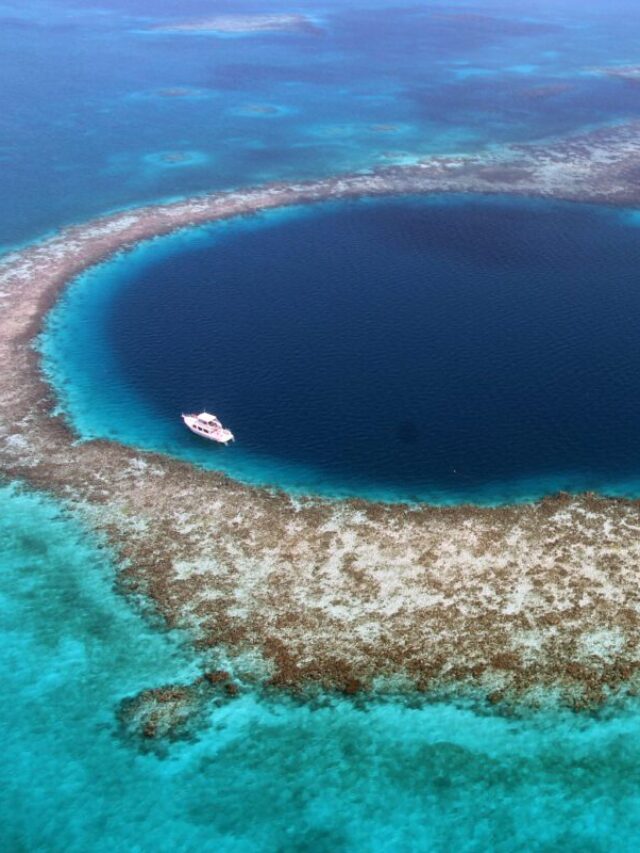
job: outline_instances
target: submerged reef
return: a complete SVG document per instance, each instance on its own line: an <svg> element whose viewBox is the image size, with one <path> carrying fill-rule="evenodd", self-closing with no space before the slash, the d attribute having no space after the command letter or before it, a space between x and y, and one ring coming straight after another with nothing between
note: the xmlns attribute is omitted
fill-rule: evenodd
<svg viewBox="0 0 640 853"><path fill-rule="evenodd" d="M221 707L236 698L240 693L240 689L227 672L218 670L207 673L191 684L171 684L144 690L134 696L127 697L120 702L117 714L121 732L126 738L141 742L146 747L155 748L159 745L164 746L167 742L193 739L204 725L206 717L213 707Z"/></svg>
<svg viewBox="0 0 640 853"><path fill-rule="evenodd" d="M245 34L278 31L313 31L317 29L310 19L304 14L273 14L235 15L217 16L203 19L156 25L150 28L150 32L171 33L200 33L244 35Z"/></svg>
<svg viewBox="0 0 640 853"><path fill-rule="evenodd" d="M603 66L592 69L594 73L614 78L622 79L634 83L640 82L640 65L628 65L626 66Z"/></svg>
<svg viewBox="0 0 640 853"><path fill-rule="evenodd" d="M6 256L0 262L0 359L0 472L61 496L111 542L121 561L120 587L132 595L145 595L169 625L187 627L200 648L224 647L235 671L253 661L254 676L278 688L297 689L313 684L347 691L398 689L442 690L463 684L496 702L513 697L536 700L540 686L554 690L559 699L576 705L600 701L614 690L634 690L640 667L640 502L566 493L533 504L494 508L472 506L386 505L357 500L327 501L254 488L159 454L140 452L109 441L78 441L62 417L52 414L55 401L42 373L33 343L47 311L69 280L100 260L135 243L185 227L294 204L392 194L459 192L512 194L621 205L640 202L640 123L629 123L543 144L514 146L477 156L433 158L415 164L314 181L213 194L121 212L71 228ZM181 736L205 692L221 688L212 680L137 697L122 707L123 726L144 736L159 732Z"/></svg>

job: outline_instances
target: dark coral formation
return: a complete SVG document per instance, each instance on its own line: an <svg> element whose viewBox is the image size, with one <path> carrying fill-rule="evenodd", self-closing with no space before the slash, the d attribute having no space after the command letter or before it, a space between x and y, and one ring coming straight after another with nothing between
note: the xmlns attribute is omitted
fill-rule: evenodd
<svg viewBox="0 0 640 853"><path fill-rule="evenodd" d="M238 696L241 690L228 673L219 671L214 673L207 673L192 684L172 684L144 690L132 697L126 697L120 704L117 714L119 724L124 735L152 746L162 743L192 739L205 724L207 715L214 706L220 707Z"/></svg>

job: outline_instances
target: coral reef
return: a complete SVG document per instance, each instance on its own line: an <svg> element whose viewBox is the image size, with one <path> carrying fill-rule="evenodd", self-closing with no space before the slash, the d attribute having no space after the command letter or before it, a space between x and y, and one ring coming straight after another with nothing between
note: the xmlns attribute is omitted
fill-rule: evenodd
<svg viewBox="0 0 640 853"><path fill-rule="evenodd" d="M640 663L640 504L588 495L560 495L535 504L496 508L381 505L356 500L335 502L305 499L253 488L158 454L144 453L106 441L78 442L64 420L52 414L53 401L32 345L45 313L67 282L87 267L136 242L192 225L294 204L386 194L452 192L501 193L625 205L640 201L640 123L629 123L543 144L514 146L477 156L434 158L412 165L310 182L220 193L117 213L74 227L4 257L0 262L0 472L65 498L96 529L107 534L122 561L121 586L149 598L168 624L188 627L201 647L224 647L236 667L252 670L274 686L294 688L311 683L353 692L398 682L427 690L462 682L498 700L508 695L533 696L540 685L557 689L558 696L574 704L596 701L625 685L632 690ZM204 690L219 690L229 699L236 688L220 674L210 673L200 684L148 691L122 705L123 726L148 738L187 733Z"/></svg>
<svg viewBox="0 0 640 853"><path fill-rule="evenodd" d="M220 707L238 696L241 690L228 673L220 671L206 674L192 684L172 684L143 690L134 696L122 700L116 713L122 733L127 737L142 741L147 746L155 747L160 743L193 738L206 722L207 714L213 706Z"/></svg>

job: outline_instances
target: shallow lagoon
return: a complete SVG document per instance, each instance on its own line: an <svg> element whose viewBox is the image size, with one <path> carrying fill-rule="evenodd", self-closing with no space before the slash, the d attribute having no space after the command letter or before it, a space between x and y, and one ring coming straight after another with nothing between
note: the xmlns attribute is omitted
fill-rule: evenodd
<svg viewBox="0 0 640 853"><path fill-rule="evenodd" d="M535 497L560 490L640 494L640 375L637 370L640 317L640 234L633 214L584 206L519 200L439 197L329 204L315 209L283 211L152 241L81 277L54 312L42 344L46 368L79 435L110 438L175 455L249 481L297 491L403 500L496 502ZM184 430L178 414L203 407L214 411L235 431L237 443L225 449L203 443Z"/></svg>
<svg viewBox="0 0 640 853"><path fill-rule="evenodd" d="M213 714L195 741L171 744L163 753L141 752L138 744L121 738L114 717L121 697L170 681L192 679L200 666L182 646L180 637L154 631L113 590L113 569L106 552L52 501L4 486L0 490L0 534L4 543L0 590L3 608L0 711L3 721L0 775L3 849L8 850L319 850L634 850L639 830L640 716L636 702L597 717L547 711L518 717L501 716L480 705L440 703L418 706L410 701L372 702L365 706L334 698L315 706L266 699L247 689L236 702Z"/></svg>

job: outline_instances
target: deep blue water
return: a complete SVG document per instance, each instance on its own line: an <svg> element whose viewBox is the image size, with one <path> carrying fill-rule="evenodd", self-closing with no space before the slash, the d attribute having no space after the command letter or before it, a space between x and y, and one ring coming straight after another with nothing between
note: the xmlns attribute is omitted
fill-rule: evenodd
<svg viewBox="0 0 640 853"><path fill-rule="evenodd" d="M440 500L525 498L562 488L640 491L640 232L634 215L586 206L508 200L413 199L326 205L314 210L287 212L152 242L82 278L56 310L44 345L50 372L81 435L107 436L172 453L257 482L310 491ZM214 411L234 430L238 442L227 449L204 443L183 429L178 413L204 408Z"/></svg>

